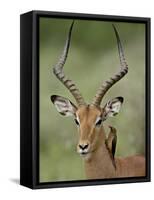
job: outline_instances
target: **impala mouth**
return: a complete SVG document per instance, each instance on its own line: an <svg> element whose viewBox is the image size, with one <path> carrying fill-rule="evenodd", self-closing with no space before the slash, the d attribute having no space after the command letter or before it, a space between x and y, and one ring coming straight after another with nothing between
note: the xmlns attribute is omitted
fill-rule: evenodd
<svg viewBox="0 0 154 200"><path fill-rule="evenodd" d="M88 161L91 157L91 152L81 152L80 154L81 158L85 160L86 161Z"/></svg>
<svg viewBox="0 0 154 200"><path fill-rule="evenodd" d="M85 157L90 154L91 150L90 152L90 149L83 149L77 148L77 152L81 157Z"/></svg>
<svg viewBox="0 0 154 200"><path fill-rule="evenodd" d="M90 155L90 152L81 152L80 155L81 157L85 158Z"/></svg>
<svg viewBox="0 0 154 200"><path fill-rule="evenodd" d="M77 154L78 153L82 156L84 156L90 153L89 151L79 150L77 150Z"/></svg>
<svg viewBox="0 0 154 200"><path fill-rule="evenodd" d="M83 153L79 153L82 155L86 155L90 152L81 152Z"/></svg>

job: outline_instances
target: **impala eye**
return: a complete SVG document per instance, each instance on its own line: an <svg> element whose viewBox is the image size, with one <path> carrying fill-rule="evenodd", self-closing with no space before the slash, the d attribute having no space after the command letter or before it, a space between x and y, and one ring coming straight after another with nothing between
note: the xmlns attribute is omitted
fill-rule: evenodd
<svg viewBox="0 0 154 200"><path fill-rule="evenodd" d="M77 119L74 119L76 124L79 126L79 123Z"/></svg>
<svg viewBox="0 0 154 200"><path fill-rule="evenodd" d="M96 122L96 126L100 126L102 122L102 119L100 119Z"/></svg>

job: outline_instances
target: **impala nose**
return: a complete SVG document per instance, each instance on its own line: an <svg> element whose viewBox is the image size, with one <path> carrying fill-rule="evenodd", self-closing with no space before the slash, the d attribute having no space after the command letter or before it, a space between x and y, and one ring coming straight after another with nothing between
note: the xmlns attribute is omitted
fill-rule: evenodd
<svg viewBox="0 0 154 200"><path fill-rule="evenodd" d="M88 148L89 144L81 144L83 145L79 144L79 148L82 150L86 150Z"/></svg>

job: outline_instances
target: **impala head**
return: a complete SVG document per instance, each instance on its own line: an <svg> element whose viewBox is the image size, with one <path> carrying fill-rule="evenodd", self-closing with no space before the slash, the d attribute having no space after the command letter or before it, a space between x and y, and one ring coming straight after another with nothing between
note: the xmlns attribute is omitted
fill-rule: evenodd
<svg viewBox="0 0 154 200"><path fill-rule="evenodd" d="M95 96L91 104L86 104L80 92L77 88L73 81L66 77L63 71L63 67L65 63L68 53L73 25L74 21L70 28L69 32L64 49L60 58L58 62L53 69L53 71L56 76L68 89L74 97L77 103L77 106L68 99L57 95L52 95L51 100L60 114L64 116L72 116L74 119L79 131L79 140L77 146L77 152L86 157L91 155L98 147L100 143L104 139L104 135L102 135L103 122L109 117L115 116L120 110L121 106L123 102L123 97L117 97L107 102L103 107L100 105L103 98L107 91L128 72L128 68L125 60L123 51L119 36L117 31L114 25L113 26L117 40L119 54L121 69L116 74L106 81L102 83Z"/></svg>

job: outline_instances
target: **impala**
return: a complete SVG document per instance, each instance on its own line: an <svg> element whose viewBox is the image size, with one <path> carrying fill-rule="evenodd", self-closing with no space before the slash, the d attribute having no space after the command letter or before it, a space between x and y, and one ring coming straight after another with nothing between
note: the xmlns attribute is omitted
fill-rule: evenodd
<svg viewBox="0 0 154 200"><path fill-rule="evenodd" d="M71 116L75 119L75 123L77 124L79 135L79 140L77 146L77 152L83 157L85 168L85 172L88 179L101 179L105 178L128 177L145 176L145 160L144 156L133 156L122 158L116 158L115 155L117 137L115 128L111 126L109 128L111 129L107 137L103 127L104 121L109 117L114 116L119 113L121 106L123 102L123 97L118 97L114 98L106 103L104 107L100 105L102 100L104 96L107 92L112 86L126 75L128 71L128 67L125 60L123 48L120 39L119 35L114 25L113 26L114 31L116 36L120 61L120 68L119 72L114 75L106 81L102 83L97 92L91 104L86 104L83 97L72 80L67 77L64 73L63 68L66 61L69 49L71 37L72 30L74 22L73 22L70 27L66 42L62 53L57 64L53 67L53 72L58 79L62 82L75 98L77 105L73 104L69 99L56 95L52 95L51 98L52 103L54 104L58 112L64 116Z"/></svg>

